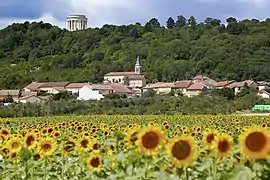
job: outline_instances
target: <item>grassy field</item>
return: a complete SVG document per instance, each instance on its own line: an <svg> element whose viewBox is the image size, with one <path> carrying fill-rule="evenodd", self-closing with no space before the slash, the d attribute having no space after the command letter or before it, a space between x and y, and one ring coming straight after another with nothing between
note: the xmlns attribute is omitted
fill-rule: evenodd
<svg viewBox="0 0 270 180"><path fill-rule="evenodd" d="M158 179L162 180L173 179L204 179L223 180L233 179L237 180L260 179L270 180L270 134L269 130L270 116L164 116L113 116L97 115L95 116L73 116L51 117L4 119L0 119L0 179L110 179Z"/></svg>

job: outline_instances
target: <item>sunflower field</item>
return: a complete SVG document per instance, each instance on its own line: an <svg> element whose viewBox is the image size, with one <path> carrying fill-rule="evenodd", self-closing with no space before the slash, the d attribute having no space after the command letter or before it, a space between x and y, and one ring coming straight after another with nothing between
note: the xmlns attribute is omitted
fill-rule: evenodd
<svg viewBox="0 0 270 180"><path fill-rule="evenodd" d="M0 119L0 179L32 179L36 180L43 179L49 180L82 179L131 180L140 179L177 180L181 179L192 180L198 179L215 180L245 180L254 179L270 180L270 117L218 116L199 115L195 116L165 115L157 116L153 115L141 116L114 116L96 115L94 116L76 116Z"/></svg>

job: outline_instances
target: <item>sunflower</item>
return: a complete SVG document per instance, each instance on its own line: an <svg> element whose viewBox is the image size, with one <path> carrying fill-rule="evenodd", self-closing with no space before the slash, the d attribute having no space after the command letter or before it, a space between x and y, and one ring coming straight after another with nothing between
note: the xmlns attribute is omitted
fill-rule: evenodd
<svg viewBox="0 0 270 180"><path fill-rule="evenodd" d="M66 156L70 154L74 154L76 149L76 141L72 140L74 139L70 139L67 141L63 142L62 147L62 153L65 157Z"/></svg>
<svg viewBox="0 0 270 180"><path fill-rule="evenodd" d="M21 139L17 137L14 137L10 139L7 143L8 150L9 148L11 152L20 152L20 151L22 148L22 143Z"/></svg>
<svg viewBox="0 0 270 180"><path fill-rule="evenodd" d="M5 135L9 135L10 134L8 129L3 128L2 130L1 128L1 134L7 136Z"/></svg>
<svg viewBox="0 0 270 180"><path fill-rule="evenodd" d="M206 130L208 131L204 131L203 136L203 143L205 144L205 148L207 149L211 149L211 146L214 140L216 135L218 134L217 131L213 130Z"/></svg>
<svg viewBox="0 0 270 180"><path fill-rule="evenodd" d="M239 140L240 152L248 159L254 159L252 160L259 159L265 159L270 151L270 131L265 128L258 126L254 126L247 130L239 136Z"/></svg>
<svg viewBox="0 0 270 180"><path fill-rule="evenodd" d="M223 134L220 134L216 135L216 136L213 143L213 149L216 153L218 156L223 157L227 156L231 149L232 149L233 143L233 139L230 135L222 133Z"/></svg>
<svg viewBox="0 0 270 180"><path fill-rule="evenodd" d="M84 137L80 138L77 142L77 146L79 150L79 151L86 152L90 150L91 148L90 139L87 137Z"/></svg>
<svg viewBox="0 0 270 180"><path fill-rule="evenodd" d="M41 139L38 145L38 151L40 155L44 157L51 156L53 153L57 148L57 142L53 139L48 137L46 138Z"/></svg>
<svg viewBox="0 0 270 180"><path fill-rule="evenodd" d="M95 140L91 142L91 147L92 151L96 153L99 152L99 151L101 147L100 143L96 140Z"/></svg>
<svg viewBox="0 0 270 180"><path fill-rule="evenodd" d="M24 142L25 146L26 147L30 149L31 149L35 148L36 142L37 144L37 139L35 134L33 133L27 133L25 136Z"/></svg>
<svg viewBox="0 0 270 180"><path fill-rule="evenodd" d="M95 172L100 172L101 169L103 165L103 162L101 156L97 154L94 154L90 156L87 160L87 165L89 168L91 170Z"/></svg>
<svg viewBox="0 0 270 180"><path fill-rule="evenodd" d="M165 138L164 134L161 130L161 129L156 126L154 126L150 125L142 130L138 135L138 139L135 144L138 145L139 149L139 153L140 152L145 155L155 155L157 154L159 149L162 147L165 142Z"/></svg>
<svg viewBox="0 0 270 180"><path fill-rule="evenodd" d="M174 165L177 167L185 167L191 165L197 158L197 145L196 141L193 137L189 136L184 136L180 137L177 137L170 140L166 148L167 154L169 158L173 165Z"/></svg>
<svg viewBox="0 0 270 180"><path fill-rule="evenodd" d="M127 143L129 148L130 148L134 147L136 142L138 139L138 137L139 129L135 128L133 129L127 133L126 140L128 143Z"/></svg>

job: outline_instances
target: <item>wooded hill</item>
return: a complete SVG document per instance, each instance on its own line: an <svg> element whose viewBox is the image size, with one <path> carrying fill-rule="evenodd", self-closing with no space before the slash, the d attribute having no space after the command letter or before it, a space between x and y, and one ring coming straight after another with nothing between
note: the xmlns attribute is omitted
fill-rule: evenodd
<svg viewBox="0 0 270 180"><path fill-rule="evenodd" d="M239 21L232 17L226 20L226 27L219 19L208 18L203 22L197 23L195 18L191 17L187 19L183 16L178 16L176 20L169 18L167 22L167 27L162 27L155 17L144 25L138 23L131 25L116 26L112 25L105 25L101 28L91 28L83 31L71 32L59 28L47 23L40 22L17 24L11 25L0 31L0 88L20 88L32 81L63 81L86 82L102 82L104 74L111 71L133 71L137 55L141 56L144 74L148 77L149 81L172 81L191 78L199 73L207 75L217 80L233 79L238 81L247 79L260 80L266 80L270 78L270 19L261 22L255 19Z"/></svg>

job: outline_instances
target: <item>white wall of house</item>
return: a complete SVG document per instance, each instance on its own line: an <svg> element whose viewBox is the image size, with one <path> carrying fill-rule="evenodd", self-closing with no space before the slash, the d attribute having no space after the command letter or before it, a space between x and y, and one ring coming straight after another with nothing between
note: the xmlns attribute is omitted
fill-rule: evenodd
<svg viewBox="0 0 270 180"><path fill-rule="evenodd" d="M100 93L98 90L93 90L86 86L85 86L79 90L79 97L76 98L79 100L86 100L84 101L91 100L99 100L105 97L101 94Z"/></svg>
<svg viewBox="0 0 270 180"><path fill-rule="evenodd" d="M146 83L146 81L144 80L129 80L129 87L144 87Z"/></svg>
<svg viewBox="0 0 270 180"><path fill-rule="evenodd" d="M159 87L161 88L154 88L154 90L155 90L157 94L169 94L170 93L172 88L170 87L163 87L165 88L161 87L163 88Z"/></svg>
<svg viewBox="0 0 270 180"><path fill-rule="evenodd" d="M81 88L66 88L67 91L73 94L79 93L79 92Z"/></svg>
<svg viewBox="0 0 270 180"><path fill-rule="evenodd" d="M41 99L35 96L31 96L31 97L24 99L20 99L22 100L18 99L17 98L16 102L21 103L38 103L42 101Z"/></svg>
<svg viewBox="0 0 270 180"><path fill-rule="evenodd" d="M236 94L241 91L242 88L240 87L235 87L234 90L235 94Z"/></svg>
<svg viewBox="0 0 270 180"><path fill-rule="evenodd" d="M270 95L267 93L263 92L259 92L258 95L258 96L262 96L260 97L270 99Z"/></svg>
<svg viewBox="0 0 270 180"><path fill-rule="evenodd" d="M203 92L199 90L194 90L192 91L187 91L184 93L182 94L185 96L191 97L196 96L197 96L201 93Z"/></svg>
<svg viewBox="0 0 270 180"><path fill-rule="evenodd" d="M116 82L117 81L119 83L123 83L124 79L125 76L104 76L104 80L108 80L112 83Z"/></svg>
<svg viewBox="0 0 270 180"><path fill-rule="evenodd" d="M262 85L258 86L258 88L259 92L260 91L264 89L270 89L270 86L265 85Z"/></svg>
<svg viewBox="0 0 270 180"><path fill-rule="evenodd" d="M59 92L59 91L53 88L49 87L44 87L39 89L42 91L44 91L50 94L58 94Z"/></svg>

